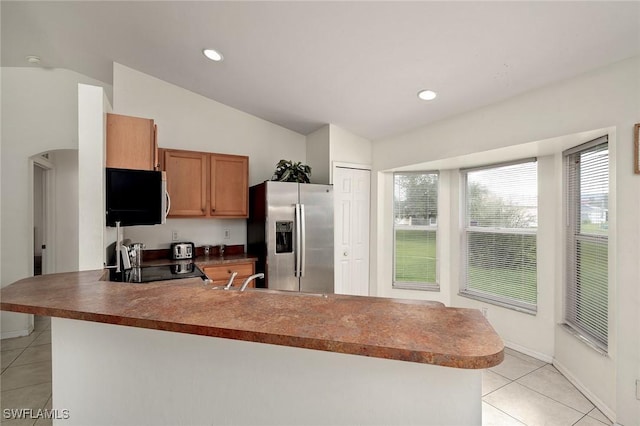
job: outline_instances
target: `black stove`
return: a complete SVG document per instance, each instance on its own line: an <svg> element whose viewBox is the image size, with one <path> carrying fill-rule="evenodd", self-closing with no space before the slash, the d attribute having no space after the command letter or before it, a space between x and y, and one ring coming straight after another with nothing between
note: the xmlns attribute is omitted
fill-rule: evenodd
<svg viewBox="0 0 640 426"><path fill-rule="evenodd" d="M138 268L134 268L118 273L114 270L110 270L110 280L120 282L141 283L187 278L199 277L204 280L207 276L193 263L179 263L169 265L149 266Z"/></svg>

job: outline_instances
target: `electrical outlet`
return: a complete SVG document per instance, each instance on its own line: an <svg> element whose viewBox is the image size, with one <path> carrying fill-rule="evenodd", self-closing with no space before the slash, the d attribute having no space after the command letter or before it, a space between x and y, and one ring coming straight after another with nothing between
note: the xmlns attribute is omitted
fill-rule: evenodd
<svg viewBox="0 0 640 426"><path fill-rule="evenodd" d="M231 238L231 236L230 229L224 229L224 239L227 240Z"/></svg>
<svg viewBox="0 0 640 426"><path fill-rule="evenodd" d="M485 318L489 317L488 316L488 308L486 307L482 307L481 310L482 313Z"/></svg>
<svg viewBox="0 0 640 426"><path fill-rule="evenodd" d="M172 232L172 241L178 241L179 239L179 235L178 231L174 230Z"/></svg>

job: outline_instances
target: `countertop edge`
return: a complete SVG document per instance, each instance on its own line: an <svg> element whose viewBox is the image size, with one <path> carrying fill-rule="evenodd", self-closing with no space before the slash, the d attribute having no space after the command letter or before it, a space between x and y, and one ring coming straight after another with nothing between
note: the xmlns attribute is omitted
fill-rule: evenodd
<svg viewBox="0 0 640 426"><path fill-rule="evenodd" d="M474 357L421 352L388 347L382 348L377 346L349 343L287 335L281 335L215 327L206 327L188 324L129 317L121 317L113 315L41 307L0 302L0 310L61 318L163 331L229 339L243 341L284 346L362 356L427 364L464 369L483 369L492 367L501 363L504 358L504 350L488 355L479 355Z"/></svg>
<svg viewBox="0 0 640 426"><path fill-rule="evenodd" d="M34 303L23 303L7 302L3 298L0 302L0 310L39 315L142 328L253 342L347 354L428 364L465 369L481 369L493 367L501 363L504 358L504 344L495 342L486 348L491 353L481 353L470 355L430 351L354 342L338 338L314 337L255 330L245 330L241 327L227 328L217 326L164 320L160 318L144 318L130 314L126 316L101 312L38 305ZM87 276L87 281L79 285L92 285L91 279L102 277L104 270L82 272ZM5 289L29 280L29 277L3 288L3 293Z"/></svg>

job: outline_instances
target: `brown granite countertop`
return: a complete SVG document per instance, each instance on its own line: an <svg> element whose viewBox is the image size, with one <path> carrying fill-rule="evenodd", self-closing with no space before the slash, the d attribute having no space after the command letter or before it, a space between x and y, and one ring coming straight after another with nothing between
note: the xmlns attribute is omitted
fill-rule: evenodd
<svg viewBox="0 0 640 426"><path fill-rule="evenodd" d="M439 302L432 302L343 295L317 295L277 292L268 290L228 291L217 289L196 278L138 284L102 281L106 271L98 270L38 276L21 280L0 290L0 309L9 311L217 337L406 361L469 369L489 368L503 361L503 342L478 310L459 308L447 308Z"/></svg>

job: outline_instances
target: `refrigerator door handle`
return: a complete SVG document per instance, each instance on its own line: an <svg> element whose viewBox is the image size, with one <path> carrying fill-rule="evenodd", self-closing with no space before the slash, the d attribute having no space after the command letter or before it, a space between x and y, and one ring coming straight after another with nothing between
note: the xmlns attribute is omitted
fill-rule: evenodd
<svg viewBox="0 0 640 426"><path fill-rule="evenodd" d="M301 237L301 211L300 204L295 204L295 237L296 241L295 250L295 260L294 273L295 277L301 276L300 272L301 258L302 254L301 245L302 244Z"/></svg>
<svg viewBox="0 0 640 426"><path fill-rule="evenodd" d="M299 269L300 273L300 277L304 277L305 273L306 259L306 227L305 212L305 208L304 204L300 204L301 228L301 263Z"/></svg>

